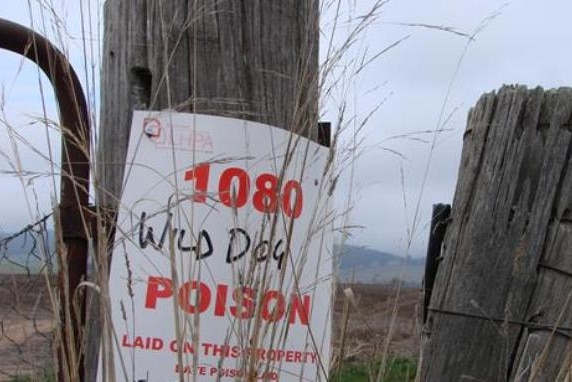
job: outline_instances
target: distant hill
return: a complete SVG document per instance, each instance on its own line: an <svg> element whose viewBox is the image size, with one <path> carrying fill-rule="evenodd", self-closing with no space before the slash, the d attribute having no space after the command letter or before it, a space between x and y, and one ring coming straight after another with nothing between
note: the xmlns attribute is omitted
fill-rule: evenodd
<svg viewBox="0 0 572 382"><path fill-rule="evenodd" d="M45 264L46 258L46 248L51 257L54 252L54 235L52 231L48 231L41 234L37 233L29 233L13 237L12 234L0 233L0 243L3 243L0 247L0 273L10 273L15 272L17 273L29 271L34 273L39 270L41 266ZM3 242L8 238L7 244Z"/></svg>
<svg viewBox="0 0 572 382"><path fill-rule="evenodd" d="M342 282L377 283L390 283L397 278L412 286L420 285L423 279L425 258L402 257L386 252L380 251L365 247L345 244L343 249L339 246L334 246L334 251L339 257L338 280ZM0 247L0 273L34 271L39 269L44 263L43 244L29 235L22 235L11 239L6 247ZM43 236L51 254L54 254L54 231L47 231ZM11 234L0 233L0 243ZM39 238L36 233L34 237Z"/></svg>
<svg viewBox="0 0 572 382"><path fill-rule="evenodd" d="M343 282L378 283L388 283L398 278L408 284L415 285L421 285L424 273L425 259L423 258L401 257L390 253L379 251L365 247L350 245L345 244L343 248L339 246L335 246L335 251L340 257L338 279Z"/></svg>
<svg viewBox="0 0 572 382"><path fill-rule="evenodd" d="M54 243L55 241L54 232L50 230L40 232L35 232L18 235L12 233L8 234L0 232L0 242L4 242L8 238L7 248L2 248L7 250L12 254L25 254L43 245L45 245L52 251L55 246Z"/></svg>

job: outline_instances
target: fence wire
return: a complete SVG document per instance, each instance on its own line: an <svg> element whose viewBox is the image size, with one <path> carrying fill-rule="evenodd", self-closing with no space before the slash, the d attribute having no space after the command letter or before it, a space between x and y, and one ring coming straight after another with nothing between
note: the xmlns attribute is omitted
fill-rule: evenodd
<svg viewBox="0 0 572 382"><path fill-rule="evenodd" d="M54 322L53 305L49 293L55 286L55 248L53 231L49 229L49 214L38 221L13 234L7 235L0 234L0 381L22 382L24 381L51 380L54 370Z"/></svg>

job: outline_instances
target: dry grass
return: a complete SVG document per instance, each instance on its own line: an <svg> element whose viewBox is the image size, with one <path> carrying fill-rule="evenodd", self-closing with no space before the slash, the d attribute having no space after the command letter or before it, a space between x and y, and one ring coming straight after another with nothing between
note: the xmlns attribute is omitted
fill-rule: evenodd
<svg viewBox="0 0 572 382"><path fill-rule="evenodd" d="M393 307L392 299L395 295L395 285L353 284L338 285L334 306L333 327L333 353L342 357L344 363L355 362L376 367L379 359L379 349L388 335L392 338L389 353L389 359L416 359L419 346L419 304L420 289L404 289L398 309L398 320L396 325L390 326ZM39 375L43 369L52 371L54 359L51 350L52 345L53 315L49 304L48 291L45 286L45 280L39 276L5 275L0 280L0 304L3 308L0 312L3 324L4 334L0 341L0 371L5 374L0 375L0 381L10 381L17 375ZM354 299L345 323L343 309L348 300L342 290L352 289ZM6 284L17 286L20 291L17 303L14 303L14 297L8 291L14 289ZM345 350L341 353L341 341L346 341ZM338 363L334 362L331 370L336 370ZM345 335L341 335L346 325Z"/></svg>
<svg viewBox="0 0 572 382"><path fill-rule="evenodd" d="M319 90L314 93L297 94L298 100L292 114L293 126L314 126L319 94L322 111L325 103L337 102L338 117L334 124L333 143L323 171L324 176L320 184L323 197L334 192L336 181L344 170L353 178L353 167L359 156L363 129L381 104L361 118L349 115L347 101L355 76L382 54L402 41L370 53L360 49L361 38L371 24L376 21L385 1L374 1L366 15L350 15L356 21L342 33L338 27L344 16L340 11L343 1L322 1L322 13L333 12L331 34L326 39L326 56L320 68L320 76L302 71L297 81L297 88L304 89L309 84ZM381 367L371 371L371 381L381 380L389 358L398 355L410 355L417 321L411 320L405 323L400 317L415 316L413 298L407 292L405 300L400 287L381 296L364 285L356 288L356 298L346 300L345 346L338 356L338 360L354 357L372 359L375 365L381 359ZM119 306L112 306L108 283L107 248L114 246L105 236L100 235L96 242L91 241L90 257L94 265L93 282L83 284L82 291L89 290L102 297L99 318L103 323L102 343L103 355L102 362L106 375L105 380L112 382L118 374L128 380L135 367L126 359L112 356L118 351L119 325L125 325L134 331L135 315L131 312L134 301L122 301L123 316L133 318L120 323L112 320L112 311L118 312ZM280 273L272 272L269 261L257 265L247 261L242 268L235 269L233 285L245 285L260 291L256 301L256 313L262 309L262 292L272 288L285 293L300 292L313 285L299 285L299 279L307 253L303 251L296 264L291 258ZM92 108L91 118L94 125L97 118L95 92L97 88L97 73L99 69L98 40L89 41L100 27L100 15L89 14L93 8L80 6L82 52L85 64L80 70L87 85L88 103ZM256 314L252 321L230 319L238 334L233 340L257 348L281 346L286 341L289 326L282 324L269 324L258 318L261 314ZM162 252L170 261L170 276L176 289L187 280L207 280L211 270L197 262L181 265L180 254L176 251L174 234L171 230L166 245ZM42 1L28 6L39 6L40 20L35 20L34 25L42 24L43 31L53 33L55 39L67 52L69 39L64 20L59 15L60 3ZM186 340L199 347L203 320L198 314L191 316L182 314L176 307L177 301L173 297L175 334L179 344ZM69 317L78 307L71 302L75 296L69 290L63 303L57 293L50 293L44 302L56 316L43 317L40 324L33 325L35 334L46 334L54 324L49 320L61 321L60 311ZM348 217L354 203L351 186L346 206L334 216L316 209L312 220L313 226L328 226L335 223L345 238L351 225ZM266 233L271 243L284 235L290 243L295 228L293 218L289 221L275 213L266 222L252 228ZM262 362L254 357L246 356L237 361L237 367L252 378L260 370L271 371L278 366L272 362ZM7 316L5 322L11 332L22 332L15 342L24 339L27 346L35 347L35 340L30 340L28 332L30 324L14 322ZM180 212L177 194L175 203L161 206L163 212L172 210L181 217L186 228L194 230L193 211L190 216ZM66 366L62 372L66 381L78 381L77 354L70 354L71 364ZM308 154L303 142L292 134L285 154L288 159L297 150ZM49 175L53 179L54 195L60 171L58 160L48 156L51 167ZM56 347L78 341L67 329L67 337L63 338L61 330L55 333ZM129 289L138 282L129 256L125 255ZM329 360L320 358L315 378L325 380ZM309 330L306 337L310 349L319 349L318 339L323 335ZM291 170L287 159L277 170L280 185ZM132 233L117 226L117 242L130 242ZM190 358L179 351L176 356L179 366L191 360L196 364L200 361L196 353ZM18 162L13 170L25 185L27 173ZM197 370L190 375L179 374L179 380L197 380ZM103 211L98 209L96 218L99 228L103 227ZM67 254L60 241L58 257L65 260ZM100 180L94 164L92 176L95 184L99 185ZM307 52L303 52L303 62L315 47L306 45ZM186 21L190 32L194 27L195 19ZM35 198L29 197L29 209L34 210ZM87 152L94 152L95 143L89 147L81 146ZM52 275L45 269L44 280L50 280ZM168 61L173 52L163 52ZM20 142L15 134L13 140L16 147ZM375 319L363 312L380 315ZM54 125L45 123L46 132ZM56 232L60 232L56 214ZM235 210L235 219L239 222L239 214ZM383 304L372 304L382 298ZM293 276L286 277L286 268ZM323 251L327 257L332 252ZM119 206L122 210L131 206ZM354 53L359 59L352 59Z"/></svg>

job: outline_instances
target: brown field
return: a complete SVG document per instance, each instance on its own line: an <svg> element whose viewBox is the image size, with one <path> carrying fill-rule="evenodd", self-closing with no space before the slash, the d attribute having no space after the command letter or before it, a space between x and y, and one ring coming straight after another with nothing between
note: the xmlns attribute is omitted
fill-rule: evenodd
<svg viewBox="0 0 572 382"><path fill-rule="evenodd" d="M15 275L1 274L0 279L0 381L7 381L18 375L28 375L50 367L53 359L52 341L53 323L52 307L45 278L38 276Z"/></svg>
<svg viewBox="0 0 572 382"><path fill-rule="evenodd" d="M419 345L418 320L420 293L419 289L404 289L400 291L399 302L395 303L397 292L396 286L358 284L350 285L338 285L334 314L334 355L339 357L342 342L341 337L345 338L342 359L347 360L365 360L379 359L384 354L394 357L416 357ZM11 275L3 274L0 278L0 381L11 381L15 375L40 374L42 369L52 369L54 354L52 341L53 315L45 279L40 276ZM348 318L344 336L342 331L344 327L343 312L348 300L343 292L348 288L352 288L354 299L350 305Z"/></svg>
<svg viewBox="0 0 572 382"><path fill-rule="evenodd" d="M339 355L342 339L344 343L343 352L343 360L352 360L369 361L379 359L384 355L392 357L416 358L419 350L420 326L421 290L416 288L398 289L396 285L362 284L349 285L338 285L334 315L334 354ZM344 291L347 287L353 291L354 303L349 303L349 312L344 334L344 306L349 302Z"/></svg>

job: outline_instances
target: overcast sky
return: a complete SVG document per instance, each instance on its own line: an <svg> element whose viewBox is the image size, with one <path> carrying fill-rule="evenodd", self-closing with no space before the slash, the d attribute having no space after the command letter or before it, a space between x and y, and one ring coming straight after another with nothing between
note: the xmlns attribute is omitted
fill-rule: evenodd
<svg viewBox="0 0 572 382"><path fill-rule="evenodd" d="M497 89L504 84L522 84L547 88L569 86L572 82L572 29L569 25L572 3L568 0L541 1L523 0L508 3L490 0L391 0L382 7L380 16L359 42L353 54L367 48L372 54L407 36L406 40L374 61L351 81L349 109L360 120L384 99L383 104L362 132L362 153L355 164L350 224L364 227L351 230L350 242L400 254L406 254L408 231L412 229L418 197L420 210L409 254L420 256L424 254L432 203L452 202L467 112L481 94ZM30 141L30 146L45 148L46 130L38 126L26 126L30 121L25 115L42 115L42 104L38 95L37 71L34 66L22 61L14 54L0 51L0 80L4 109L2 119L17 127L16 131ZM18 179L5 173L0 175L0 186L2 190L0 230L6 232L17 230L49 210L50 196L40 191L49 186L50 177L39 178L24 188ZM72 35L80 37L78 1L68 1L58 14L65 19ZM24 169L45 173L49 171L48 163L32 155L20 143ZM30 26L26 2L3 10L2 17ZM437 129L442 108L445 116L452 114L445 131L439 134L431 157L433 134L411 135L416 132ZM491 15L495 15L469 44L469 39L454 33L415 25L420 24L448 27L470 35ZM348 1L343 1L345 15L362 15L373 2L359 0L357 8ZM13 157L5 126L0 121L0 153ZM349 192L347 175L338 188L337 208L342 209ZM337 101L330 100L326 103L325 118L334 119ZM331 15L327 12L322 19L324 32L331 29ZM81 57L72 56L73 64L83 77ZM10 169L9 160L0 156L0 169L4 172ZM55 153L59 153L58 135L52 133L51 141ZM69 41L70 52L81 48L81 41ZM421 194L421 185L429 158L429 170L425 187ZM52 102L48 102L50 118L57 119ZM352 26L342 22L337 33L342 33ZM38 190L39 210L35 209L34 190ZM444 103L453 78L449 99ZM396 138L405 134L408 138Z"/></svg>

